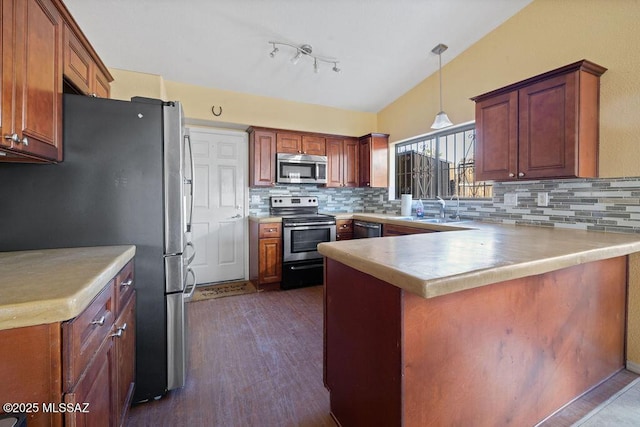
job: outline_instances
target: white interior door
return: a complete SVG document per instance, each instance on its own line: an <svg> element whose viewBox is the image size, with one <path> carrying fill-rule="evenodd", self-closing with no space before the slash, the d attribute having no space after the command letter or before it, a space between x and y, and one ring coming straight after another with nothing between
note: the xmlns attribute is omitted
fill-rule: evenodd
<svg viewBox="0 0 640 427"><path fill-rule="evenodd" d="M194 153L195 169L194 174L195 186L192 237L196 252L192 265L199 284L245 279L245 252L247 227L246 222L246 178L248 138L246 132L192 127L188 129Z"/></svg>

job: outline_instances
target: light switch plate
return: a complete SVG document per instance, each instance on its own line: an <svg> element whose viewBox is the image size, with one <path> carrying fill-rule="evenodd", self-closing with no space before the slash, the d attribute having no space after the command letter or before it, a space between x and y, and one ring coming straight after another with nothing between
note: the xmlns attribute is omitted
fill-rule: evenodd
<svg viewBox="0 0 640 427"><path fill-rule="evenodd" d="M549 204L549 194L545 192L539 192L537 198L537 205L540 206L548 206Z"/></svg>
<svg viewBox="0 0 640 427"><path fill-rule="evenodd" d="M507 206L517 206L518 202L518 200L517 193L505 193L504 198L504 204Z"/></svg>

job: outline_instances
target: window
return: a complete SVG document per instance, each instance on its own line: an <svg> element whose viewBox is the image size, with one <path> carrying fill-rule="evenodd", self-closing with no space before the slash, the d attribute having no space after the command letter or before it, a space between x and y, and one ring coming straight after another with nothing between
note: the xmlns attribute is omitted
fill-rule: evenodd
<svg viewBox="0 0 640 427"><path fill-rule="evenodd" d="M447 198L456 195L461 198L490 198L492 194L491 184L475 181L474 165L475 123L466 125L450 128L400 143L395 145L396 196L399 200L401 194L412 194L414 199L425 199L439 197Z"/></svg>

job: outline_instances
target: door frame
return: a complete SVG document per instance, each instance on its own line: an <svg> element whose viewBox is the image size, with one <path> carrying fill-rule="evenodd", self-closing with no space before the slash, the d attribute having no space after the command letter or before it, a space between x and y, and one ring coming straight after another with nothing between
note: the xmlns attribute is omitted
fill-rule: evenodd
<svg viewBox="0 0 640 427"><path fill-rule="evenodd" d="M243 218L243 239L244 251L243 280L249 280L249 229L248 225L249 203L249 176L248 133L244 130L229 128L224 128L200 124L191 123L187 120L185 123L185 132L190 135L190 131L193 129L206 132L236 136L242 136L242 149L244 153L244 173L245 185L242 190L244 204L242 212Z"/></svg>

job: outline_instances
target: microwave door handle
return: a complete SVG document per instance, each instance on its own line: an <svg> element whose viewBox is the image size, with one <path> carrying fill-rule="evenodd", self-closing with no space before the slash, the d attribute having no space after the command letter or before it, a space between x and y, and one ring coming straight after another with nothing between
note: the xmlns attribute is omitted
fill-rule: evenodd
<svg viewBox="0 0 640 427"><path fill-rule="evenodd" d="M189 149L190 162L191 168L190 179L186 179L185 182L189 184L190 190L190 207L187 225L187 232L191 232L193 217L194 206L194 202L195 172L195 163L191 140L188 134L184 136L185 142L185 147Z"/></svg>

